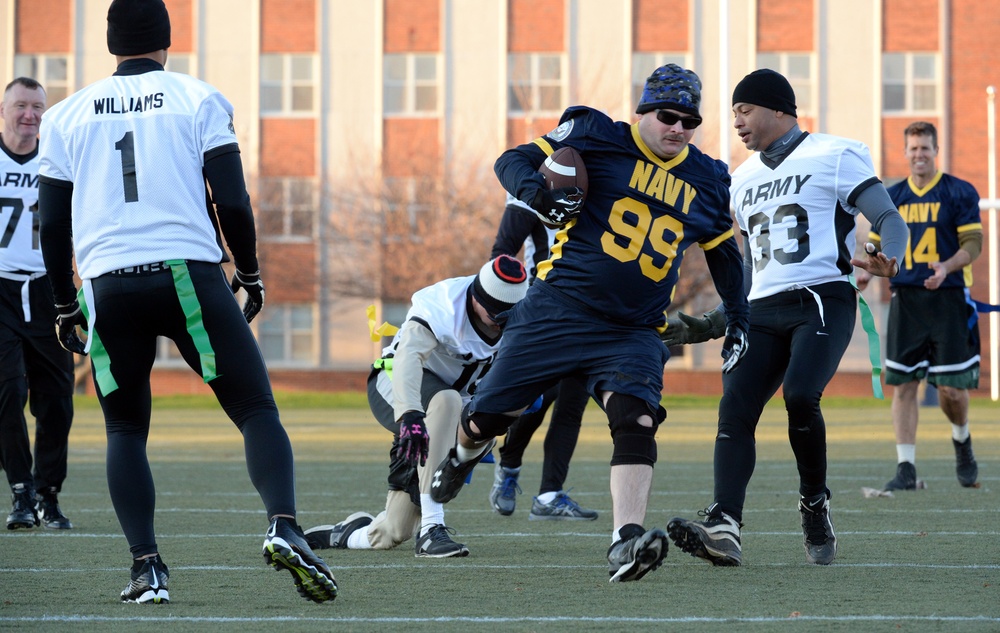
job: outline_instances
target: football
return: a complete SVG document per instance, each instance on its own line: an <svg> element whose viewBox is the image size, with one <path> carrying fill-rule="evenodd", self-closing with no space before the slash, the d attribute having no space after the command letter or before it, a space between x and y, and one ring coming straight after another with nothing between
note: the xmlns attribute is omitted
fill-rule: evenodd
<svg viewBox="0 0 1000 633"><path fill-rule="evenodd" d="M547 157L538 171L545 176L547 186L550 190L567 187L579 187L583 192L585 201L588 185L588 174L581 155L574 149L570 147L563 147Z"/></svg>

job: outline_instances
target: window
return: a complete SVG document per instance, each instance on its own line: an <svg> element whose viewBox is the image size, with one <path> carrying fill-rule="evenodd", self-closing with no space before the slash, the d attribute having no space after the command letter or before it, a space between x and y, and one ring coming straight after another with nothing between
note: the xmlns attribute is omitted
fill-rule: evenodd
<svg viewBox="0 0 1000 633"><path fill-rule="evenodd" d="M195 65L194 62L194 57L192 54L178 53L170 53L166 61L165 70L172 72L187 74L193 76L197 76L194 72Z"/></svg>
<svg viewBox="0 0 1000 633"><path fill-rule="evenodd" d="M938 56L933 53L883 53L883 112L912 114L921 113L935 113L938 109L938 71L939 63Z"/></svg>
<svg viewBox="0 0 1000 633"><path fill-rule="evenodd" d="M417 220L420 213L428 211L432 208L428 198L432 192L433 184L426 181L413 178L385 178L385 184L386 192L385 197L386 211L399 217L405 215L409 227L416 227Z"/></svg>
<svg viewBox="0 0 1000 633"><path fill-rule="evenodd" d="M439 111L439 94L440 56L435 54L385 54L383 61L383 107L385 115L437 115Z"/></svg>
<svg viewBox="0 0 1000 633"><path fill-rule="evenodd" d="M270 306L259 315L258 340L263 355L266 361L296 365L316 365L316 347L314 343L314 309L312 304L279 304Z"/></svg>
<svg viewBox="0 0 1000 633"><path fill-rule="evenodd" d="M510 113L557 116L565 109L568 98L567 93L565 59L563 55L538 53L511 53L508 58L509 68L508 72L509 86L508 108Z"/></svg>
<svg viewBox="0 0 1000 633"><path fill-rule="evenodd" d="M815 115L815 85L813 67L813 56L808 53L757 53L757 68L769 68L782 74L787 78L795 94L796 100L796 109L798 116L806 116Z"/></svg>
<svg viewBox="0 0 1000 633"><path fill-rule="evenodd" d="M317 83L315 57L310 55L276 54L262 54L261 58L260 71L260 107L262 115L314 114L316 108Z"/></svg>
<svg viewBox="0 0 1000 633"><path fill-rule="evenodd" d="M30 77L41 83L46 93L47 107L51 106L65 98L70 93L69 75L69 56L65 55L37 54L39 55L17 54L14 61L14 77Z"/></svg>
<svg viewBox="0 0 1000 633"><path fill-rule="evenodd" d="M297 238L304 241L314 237L318 205L316 181L309 179L286 178L263 179L260 183L258 207L258 231L262 239L293 241Z"/></svg>
<svg viewBox="0 0 1000 633"><path fill-rule="evenodd" d="M646 80L653 71L666 64L673 63L688 69L686 56L682 53L662 53L634 52L632 56L632 96L633 112L637 106L644 88Z"/></svg>

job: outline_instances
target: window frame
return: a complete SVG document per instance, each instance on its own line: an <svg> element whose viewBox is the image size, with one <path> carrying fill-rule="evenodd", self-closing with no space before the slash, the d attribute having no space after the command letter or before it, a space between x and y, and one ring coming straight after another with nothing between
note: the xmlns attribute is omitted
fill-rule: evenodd
<svg viewBox="0 0 1000 633"><path fill-rule="evenodd" d="M316 240L318 227L320 198L318 178L312 177L275 177L273 178L262 178L258 183L258 191L256 209L258 220L258 228L260 239L267 242L306 243ZM309 212L311 220L309 235L293 233L293 214L303 211ZM261 216L266 213L271 214L281 213L282 230L280 234L267 233L260 231L266 224ZM308 202L296 203L291 189L298 184L308 185L311 189ZM281 186L277 204L271 204L270 187Z"/></svg>
<svg viewBox="0 0 1000 633"><path fill-rule="evenodd" d="M64 99L74 92L73 79L75 71L75 56L68 53L17 53L14 57L13 69L15 77L23 76L33 78L41 84L45 91L47 108ZM49 77L48 60L64 60L66 75L64 79L54 80ZM56 89L64 89L65 93L57 99L51 98ZM26 70L24 64L29 64L33 70Z"/></svg>
<svg viewBox="0 0 1000 633"><path fill-rule="evenodd" d="M285 367L294 368L317 367L319 363L319 349L317 337L318 311L316 303L279 303L277 304L268 304L267 310L262 313L255 322L257 326L256 335L262 356L269 367ZM294 358L294 340L296 336L301 336L308 331L308 345L309 359ZM299 309L309 312L309 329L294 327L294 312ZM279 358L273 356L270 343L280 330L282 356ZM269 331L270 324L280 320L280 328L274 332Z"/></svg>
<svg viewBox="0 0 1000 633"><path fill-rule="evenodd" d="M441 116L443 110L442 97L443 60L441 53L427 52L412 52L408 53L387 53L383 55L383 96L382 103L384 118L428 118ZM417 109L417 89L430 86L434 88L435 100L433 109ZM434 79L417 79L417 62L433 57L435 73ZM385 96L390 88L400 87L404 102L399 110L389 108ZM390 78L387 66L389 62L403 59L405 76L401 79Z"/></svg>
<svg viewBox="0 0 1000 633"><path fill-rule="evenodd" d="M942 86L942 61L941 56L938 52L924 51L883 51L881 61L881 111L883 116L892 116L909 117L918 116L923 117L939 115L941 111L943 101ZM930 79L918 79L914 77L914 60L919 57L928 58L933 63L934 77ZM930 109L914 107L916 88L929 86L933 88L934 104ZM902 86L904 97L903 107L899 109L889 109L886 105L886 91L888 86ZM901 57L903 62L903 76L900 81L896 78L889 78L886 72L887 60L889 56Z"/></svg>
<svg viewBox="0 0 1000 633"><path fill-rule="evenodd" d="M315 53L261 53L259 79L260 96L258 100L260 118L276 117L295 118L305 118L317 116L320 87L319 76L319 59ZM307 87L311 88L312 98L308 109L294 109L294 90L298 87ZM274 58L281 62L281 78L277 80L266 78L264 72L265 58ZM265 89L279 87L281 96L281 106L277 109L265 108L264 97ZM310 77L306 79L295 79L293 65L295 61L305 59L310 61Z"/></svg>
<svg viewBox="0 0 1000 633"><path fill-rule="evenodd" d="M569 72L568 57L565 53L541 52L508 52L507 89L507 109L509 117L559 117L568 105L569 101ZM517 65L514 61L518 58L527 58L529 74L527 85L530 92L530 104L537 104L541 102L539 94L541 89L545 87L558 87L560 96L558 106L554 109L542 109L535 107L524 109L520 98L515 98L515 83L512 73ZM543 80L539 78L539 70L542 61L548 59L556 59L559 63L559 80ZM520 83L516 85L525 85L525 83Z"/></svg>
<svg viewBox="0 0 1000 633"><path fill-rule="evenodd" d="M796 97L796 107L797 117L816 117L818 113L818 64L817 57L814 53L805 51L767 51L756 54L757 68L771 68L786 77L792 87ZM808 81L794 75L789 69L791 57L804 58L808 61L809 75ZM778 63L773 65L769 61L761 60L762 56L775 57ZM803 95L807 95L808 101L803 101Z"/></svg>

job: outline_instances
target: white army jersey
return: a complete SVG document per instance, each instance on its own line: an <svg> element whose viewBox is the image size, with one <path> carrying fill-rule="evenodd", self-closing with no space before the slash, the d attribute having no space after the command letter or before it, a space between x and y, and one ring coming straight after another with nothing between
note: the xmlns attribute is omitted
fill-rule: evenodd
<svg viewBox="0 0 1000 633"><path fill-rule="evenodd" d="M780 164L766 164L761 153L757 151L732 174L731 197L739 227L747 234L753 264L750 300L760 299L787 290L835 281L847 281L852 269L850 261L855 249L856 216L859 211L853 204L860 193L877 180L868 149L863 143L825 134L808 134Z"/></svg>
<svg viewBox="0 0 1000 633"><path fill-rule="evenodd" d="M18 271L32 273L45 271L39 243L37 203L38 199L38 174L39 160L37 151L23 156L12 154L5 146L0 151L0 271L11 272Z"/></svg>
<svg viewBox="0 0 1000 633"><path fill-rule="evenodd" d="M406 315L406 321L414 319L426 324L439 342L424 364L424 368L458 391L466 402L470 399L475 385L488 370L494 359L500 343L500 338L492 343L484 339L474 327L467 312L468 290L476 276L469 276L443 280L416 292L411 299L411 306ZM383 357L393 356L399 343L399 333L390 344L383 349ZM394 402L390 393L387 401Z"/></svg>
<svg viewBox="0 0 1000 633"><path fill-rule="evenodd" d="M223 255L207 208L205 182L202 170L205 151L236 142L231 103L210 85L178 72L152 71L139 74L109 77L93 84L51 107L43 118L40 131L40 175L74 183L72 224L76 259L81 278L90 279L113 270L172 259L220 262Z"/></svg>

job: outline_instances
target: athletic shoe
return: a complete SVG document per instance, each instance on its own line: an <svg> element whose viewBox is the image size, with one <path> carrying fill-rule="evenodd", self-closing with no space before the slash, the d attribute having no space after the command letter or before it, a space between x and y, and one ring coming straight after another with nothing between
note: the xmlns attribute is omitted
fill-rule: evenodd
<svg viewBox="0 0 1000 633"><path fill-rule="evenodd" d="M715 566L740 566L742 562L740 523L727 514L711 507L698 513L706 519L699 521L677 518L671 519L667 526L669 536L677 547L695 557L704 559Z"/></svg>
<svg viewBox="0 0 1000 633"><path fill-rule="evenodd" d="M516 505L516 495L522 492L518 484L518 479L520 468L506 468L496 463L494 475L495 476L489 499L492 508L501 515L508 516L514 512Z"/></svg>
<svg viewBox="0 0 1000 633"><path fill-rule="evenodd" d="M495 438L491 438L478 457L464 463L459 462L456 449L454 447L450 449L447 457L438 465L433 474L431 488L431 499L439 503L445 503L455 498L461 490L467 477L472 471L481 458L490 452L496 443Z"/></svg>
<svg viewBox="0 0 1000 633"><path fill-rule="evenodd" d="M138 572L132 570L130 582L120 594L121 602L144 604L148 603L159 604L169 603L168 584L168 569L158 555L146 559Z"/></svg>
<svg viewBox="0 0 1000 633"><path fill-rule="evenodd" d="M952 440L954 446L956 457L956 472L958 480L963 487L976 487L978 472L978 467L972 450L971 435L963 442Z"/></svg>
<svg viewBox="0 0 1000 633"><path fill-rule="evenodd" d="M6 525L8 530L25 529L29 529L39 525L40 522L35 510L34 503L34 492L22 483L12 485L12 510L6 520Z"/></svg>
<svg viewBox="0 0 1000 633"><path fill-rule="evenodd" d="M333 575L326 563L311 550L300 527L292 519L281 517L273 519L266 534L263 546L263 554L265 561L277 570L287 569L294 579L297 590L304 598L316 602L322 602L335 599L337 594L337 585Z"/></svg>
<svg viewBox="0 0 1000 633"><path fill-rule="evenodd" d="M801 516L801 522L805 538L804 543L806 554L806 561L811 564L826 565L832 563L836 555L837 542L830 516L830 508L829 499L825 493L808 499L802 498L799 502L799 509Z"/></svg>
<svg viewBox="0 0 1000 633"><path fill-rule="evenodd" d="M69 519L63 514L58 503L57 494L52 488L46 491L36 494L36 499L35 508L37 515L44 527L51 529L71 529L73 526Z"/></svg>
<svg viewBox="0 0 1000 633"><path fill-rule="evenodd" d="M536 497L534 498L531 511L529 515L529 520L596 520L599 513L595 510L583 508L564 492L559 492L555 498L549 503L543 503Z"/></svg>
<svg viewBox="0 0 1000 633"><path fill-rule="evenodd" d="M897 467L896 476L885 485L885 490L889 491L894 490L915 490L917 487L915 465L909 462L900 462Z"/></svg>
<svg viewBox="0 0 1000 633"><path fill-rule="evenodd" d="M668 543L665 531L655 528L645 531L642 526L635 524L627 524L619 530L620 538L608 550L607 557L609 564L609 582L618 582L637 581L645 575L661 566L668 550Z"/></svg>
<svg viewBox="0 0 1000 633"><path fill-rule="evenodd" d="M449 535L456 531L442 524L438 524L429 528L427 532L416 540L415 549L415 557L424 557L440 558L453 557L464 557L469 555L469 549L463 544L454 542Z"/></svg>
<svg viewBox="0 0 1000 633"><path fill-rule="evenodd" d="M304 535L309 546L313 549L348 549L348 538L354 532L372 523L374 518L371 514L364 512L357 512L348 516L345 520L333 525L321 525L305 530Z"/></svg>

